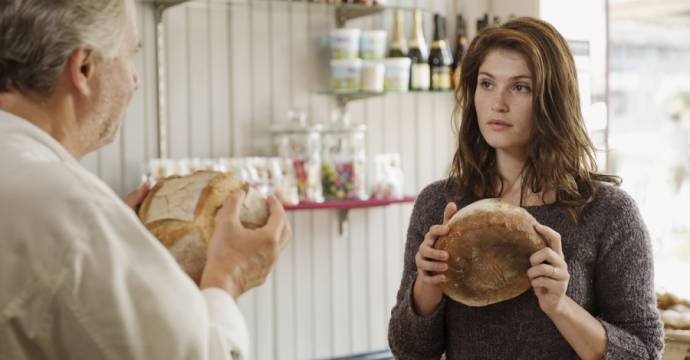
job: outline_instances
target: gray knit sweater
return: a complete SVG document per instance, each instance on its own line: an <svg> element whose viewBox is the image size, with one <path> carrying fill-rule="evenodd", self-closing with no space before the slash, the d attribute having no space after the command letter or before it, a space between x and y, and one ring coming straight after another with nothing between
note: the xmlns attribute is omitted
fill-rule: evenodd
<svg viewBox="0 0 690 360"><path fill-rule="evenodd" d="M663 343L663 327L658 314L653 284L653 264L649 237L635 203L625 192L614 186L598 183L595 198L584 208L579 224L572 223L556 204L526 207L539 222L556 230L562 235L563 250L571 277L566 294L600 320L607 332L608 344L605 359L660 359ZM425 234L431 226L442 222L444 208L450 198L444 190L444 181L439 181L430 185L421 192L415 204L408 231L402 280L389 325L389 342L391 350L398 359L438 359L445 351L447 359L576 359L577 355L547 316L541 310L535 295L531 289L514 299L484 307L469 307L444 297L438 308L428 317L418 316L412 306L411 290L417 274L414 257ZM468 204L462 201L456 202L461 207Z"/></svg>

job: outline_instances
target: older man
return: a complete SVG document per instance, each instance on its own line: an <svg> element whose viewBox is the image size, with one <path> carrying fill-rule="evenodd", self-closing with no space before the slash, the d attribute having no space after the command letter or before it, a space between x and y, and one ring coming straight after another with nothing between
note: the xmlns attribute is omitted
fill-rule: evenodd
<svg viewBox="0 0 690 360"><path fill-rule="evenodd" d="M227 199L219 214L199 290L152 235L144 228L135 215L105 184L81 167L77 160L113 140L138 81L133 61L139 46L134 0L0 0L0 197L0 359L212 359L247 358L248 339L246 327L234 299L264 281L291 233L281 206L273 197L269 199L271 216L266 227L252 231L241 227L238 214L243 194L234 194Z"/></svg>

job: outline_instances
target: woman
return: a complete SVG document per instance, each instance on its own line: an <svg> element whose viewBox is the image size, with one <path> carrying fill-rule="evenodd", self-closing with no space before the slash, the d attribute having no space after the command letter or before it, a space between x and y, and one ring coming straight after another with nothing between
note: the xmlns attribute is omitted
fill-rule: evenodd
<svg viewBox="0 0 690 360"><path fill-rule="evenodd" d="M420 194L414 208L408 231L403 278L389 326L389 345L398 359L439 359L444 352L448 359L654 359L659 358L663 345L663 329L657 312L653 283L653 264L649 238L634 201L615 185L621 183L617 177L596 173L593 146L587 135L582 119L574 62L564 38L549 23L529 18L520 18L480 33L472 42L461 68L461 82L456 91L456 115L460 113L459 143L448 179L429 185ZM534 228L549 245L530 257L531 267L527 272L532 289L513 299L484 307L469 307L444 297L438 285L446 280L440 272L447 270L448 253L432 249L435 240L449 231L446 221L461 207L479 199L492 197L524 207L541 223Z"/></svg>

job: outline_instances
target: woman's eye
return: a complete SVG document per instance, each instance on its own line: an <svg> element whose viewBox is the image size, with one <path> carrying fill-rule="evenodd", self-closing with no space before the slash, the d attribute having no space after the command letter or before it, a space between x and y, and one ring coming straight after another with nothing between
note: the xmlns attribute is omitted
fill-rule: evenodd
<svg viewBox="0 0 690 360"><path fill-rule="evenodd" d="M531 89L527 86L522 84L517 84L516 86L515 84L515 89L519 92L529 92L530 90Z"/></svg>
<svg viewBox="0 0 690 360"><path fill-rule="evenodd" d="M480 83L482 88L486 89L490 89L492 85L489 81L485 80L482 80Z"/></svg>

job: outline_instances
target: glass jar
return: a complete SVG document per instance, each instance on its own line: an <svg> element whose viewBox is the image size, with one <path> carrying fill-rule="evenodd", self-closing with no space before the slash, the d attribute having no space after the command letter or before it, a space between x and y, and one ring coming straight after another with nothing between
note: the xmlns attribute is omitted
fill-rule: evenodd
<svg viewBox="0 0 690 360"><path fill-rule="evenodd" d="M271 128L276 155L291 159L298 190L300 202L320 202L324 200L321 183L321 136L322 126L318 124L314 125L307 125L306 116L303 112L288 111L288 123L275 126Z"/></svg>
<svg viewBox="0 0 690 360"><path fill-rule="evenodd" d="M323 130L323 138L322 187L325 198L330 200L353 199L365 200L368 196L365 189L366 175L366 125L360 124L352 124L347 113L342 110L336 110L333 115L333 120L330 125Z"/></svg>

